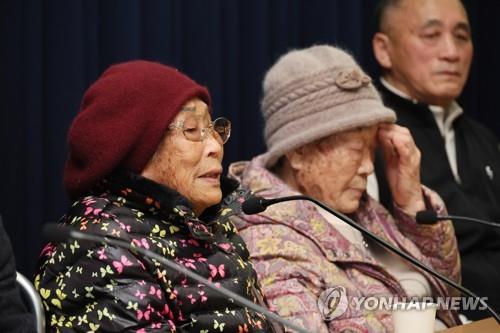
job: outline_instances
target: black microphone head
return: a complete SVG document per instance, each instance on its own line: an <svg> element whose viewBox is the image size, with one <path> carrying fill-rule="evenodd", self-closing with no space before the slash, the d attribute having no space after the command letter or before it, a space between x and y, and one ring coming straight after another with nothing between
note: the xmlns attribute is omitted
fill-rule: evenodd
<svg viewBox="0 0 500 333"><path fill-rule="evenodd" d="M437 222L438 220L438 216L436 212L431 210L423 210L425 211L420 211L416 213L416 221L420 224L433 224Z"/></svg>
<svg viewBox="0 0 500 333"><path fill-rule="evenodd" d="M50 224L45 224L42 230L42 233L44 237L47 241L50 241L56 243L67 242L71 237L71 229L68 227L63 225L59 225L54 223L48 223Z"/></svg>
<svg viewBox="0 0 500 333"><path fill-rule="evenodd" d="M259 213L265 211L267 207L268 206L264 204L265 200L264 198L256 196L248 198L246 201L243 202L242 206L242 210L245 214L250 215Z"/></svg>

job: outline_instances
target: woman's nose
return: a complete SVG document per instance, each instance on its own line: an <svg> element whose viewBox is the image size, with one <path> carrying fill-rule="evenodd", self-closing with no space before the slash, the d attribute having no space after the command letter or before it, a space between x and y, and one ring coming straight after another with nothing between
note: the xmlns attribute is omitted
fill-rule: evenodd
<svg viewBox="0 0 500 333"><path fill-rule="evenodd" d="M374 172L373 153L372 155L371 151L367 149L363 155L363 157L362 162L359 169L359 173L368 175Z"/></svg>
<svg viewBox="0 0 500 333"><path fill-rule="evenodd" d="M205 143L207 151L207 155L210 156L218 157L222 158L223 154L223 144L218 133L212 130L210 134L209 132L205 139Z"/></svg>

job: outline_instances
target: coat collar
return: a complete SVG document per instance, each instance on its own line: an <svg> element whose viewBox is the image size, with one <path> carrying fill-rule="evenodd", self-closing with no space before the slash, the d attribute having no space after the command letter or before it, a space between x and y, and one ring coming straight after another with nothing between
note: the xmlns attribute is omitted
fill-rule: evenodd
<svg viewBox="0 0 500 333"><path fill-rule="evenodd" d="M457 102L453 101L452 103L446 110L439 106L431 105L420 102L407 96L382 78L380 78L379 88L385 103L388 107L394 108L398 116L405 124L408 123L415 126L428 126L429 123L436 123L441 133L446 129L449 131L455 120L463 114L463 110Z"/></svg>
<svg viewBox="0 0 500 333"><path fill-rule="evenodd" d="M118 171L105 179L92 191L96 194L105 193L110 195L117 196L117 201L132 208L144 211L148 211L170 222L183 223L187 225L191 232L196 238L203 239L209 239L213 237L210 226L218 221L223 214L225 220L230 216L238 213L241 209L241 204L239 200L240 193L234 190L238 187L238 183L234 180L225 178L221 179L221 188L223 196L223 202L206 209L201 216L196 217L188 199L175 190L131 172L125 171Z"/></svg>
<svg viewBox="0 0 500 333"><path fill-rule="evenodd" d="M408 99L398 95L389 89L383 84L379 84L378 88L380 92L384 103L388 107L397 110L398 122L402 122L413 127L426 127L430 124L434 124L435 123L433 114L428 105L420 102Z"/></svg>

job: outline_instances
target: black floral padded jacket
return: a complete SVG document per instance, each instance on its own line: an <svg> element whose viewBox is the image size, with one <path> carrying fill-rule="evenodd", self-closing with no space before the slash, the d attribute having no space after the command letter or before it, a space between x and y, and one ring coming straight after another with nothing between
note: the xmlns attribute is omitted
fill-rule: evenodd
<svg viewBox="0 0 500 333"><path fill-rule="evenodd" d="M263 315L233 303L223 296L152 259L147 258L133 251L112 246L69 240L60 244L48 243L42 251L34 283L41 296L46 313L48 332L266 332L273 330ZM100 194L82 198L74 203L61 222L85 232L123 239L133 246L148 249L176 262L254 302L261 298L261 293L256 281L256 274L248 258L249 254L243 241L228 218L239 211L244 192L235 189L235 184L230 184L229 195L225 196L222 205L208 209L200 219L196 218L186 199L176 192L137 175L126 173L120 173L103 182L100 187Z"/></svg>

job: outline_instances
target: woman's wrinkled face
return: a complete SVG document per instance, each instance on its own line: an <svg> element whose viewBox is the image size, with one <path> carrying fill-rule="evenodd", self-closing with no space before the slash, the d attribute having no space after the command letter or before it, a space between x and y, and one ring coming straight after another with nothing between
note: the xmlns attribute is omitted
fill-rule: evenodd
<svg viewBox="0 0 500 333"><path fill-rule="evenodd" d="M304 146L286 155L295 174L295 181L299 191L305 194L316 198L324 202L331 207L347 214L356 211L359 206L360 199L367 186L367 177L374 171L373 160L378 126L373 126L342 132Z"/></svg>
<svg viewBox="0 0 500 333"><path fill-rule="evenodd" d="M187 102L172 122L185 128L169 128L154 155L142 172L143 176L177 191L188 199L192 205L196 215L200 215L205 209L220 202L222 197L220 186L220 178L222 171L223 146L210 131L203 141L191 141L186 138L183 131L194 127L203 128L210 126L211 120L207 104L196 98Z"/></svg>

